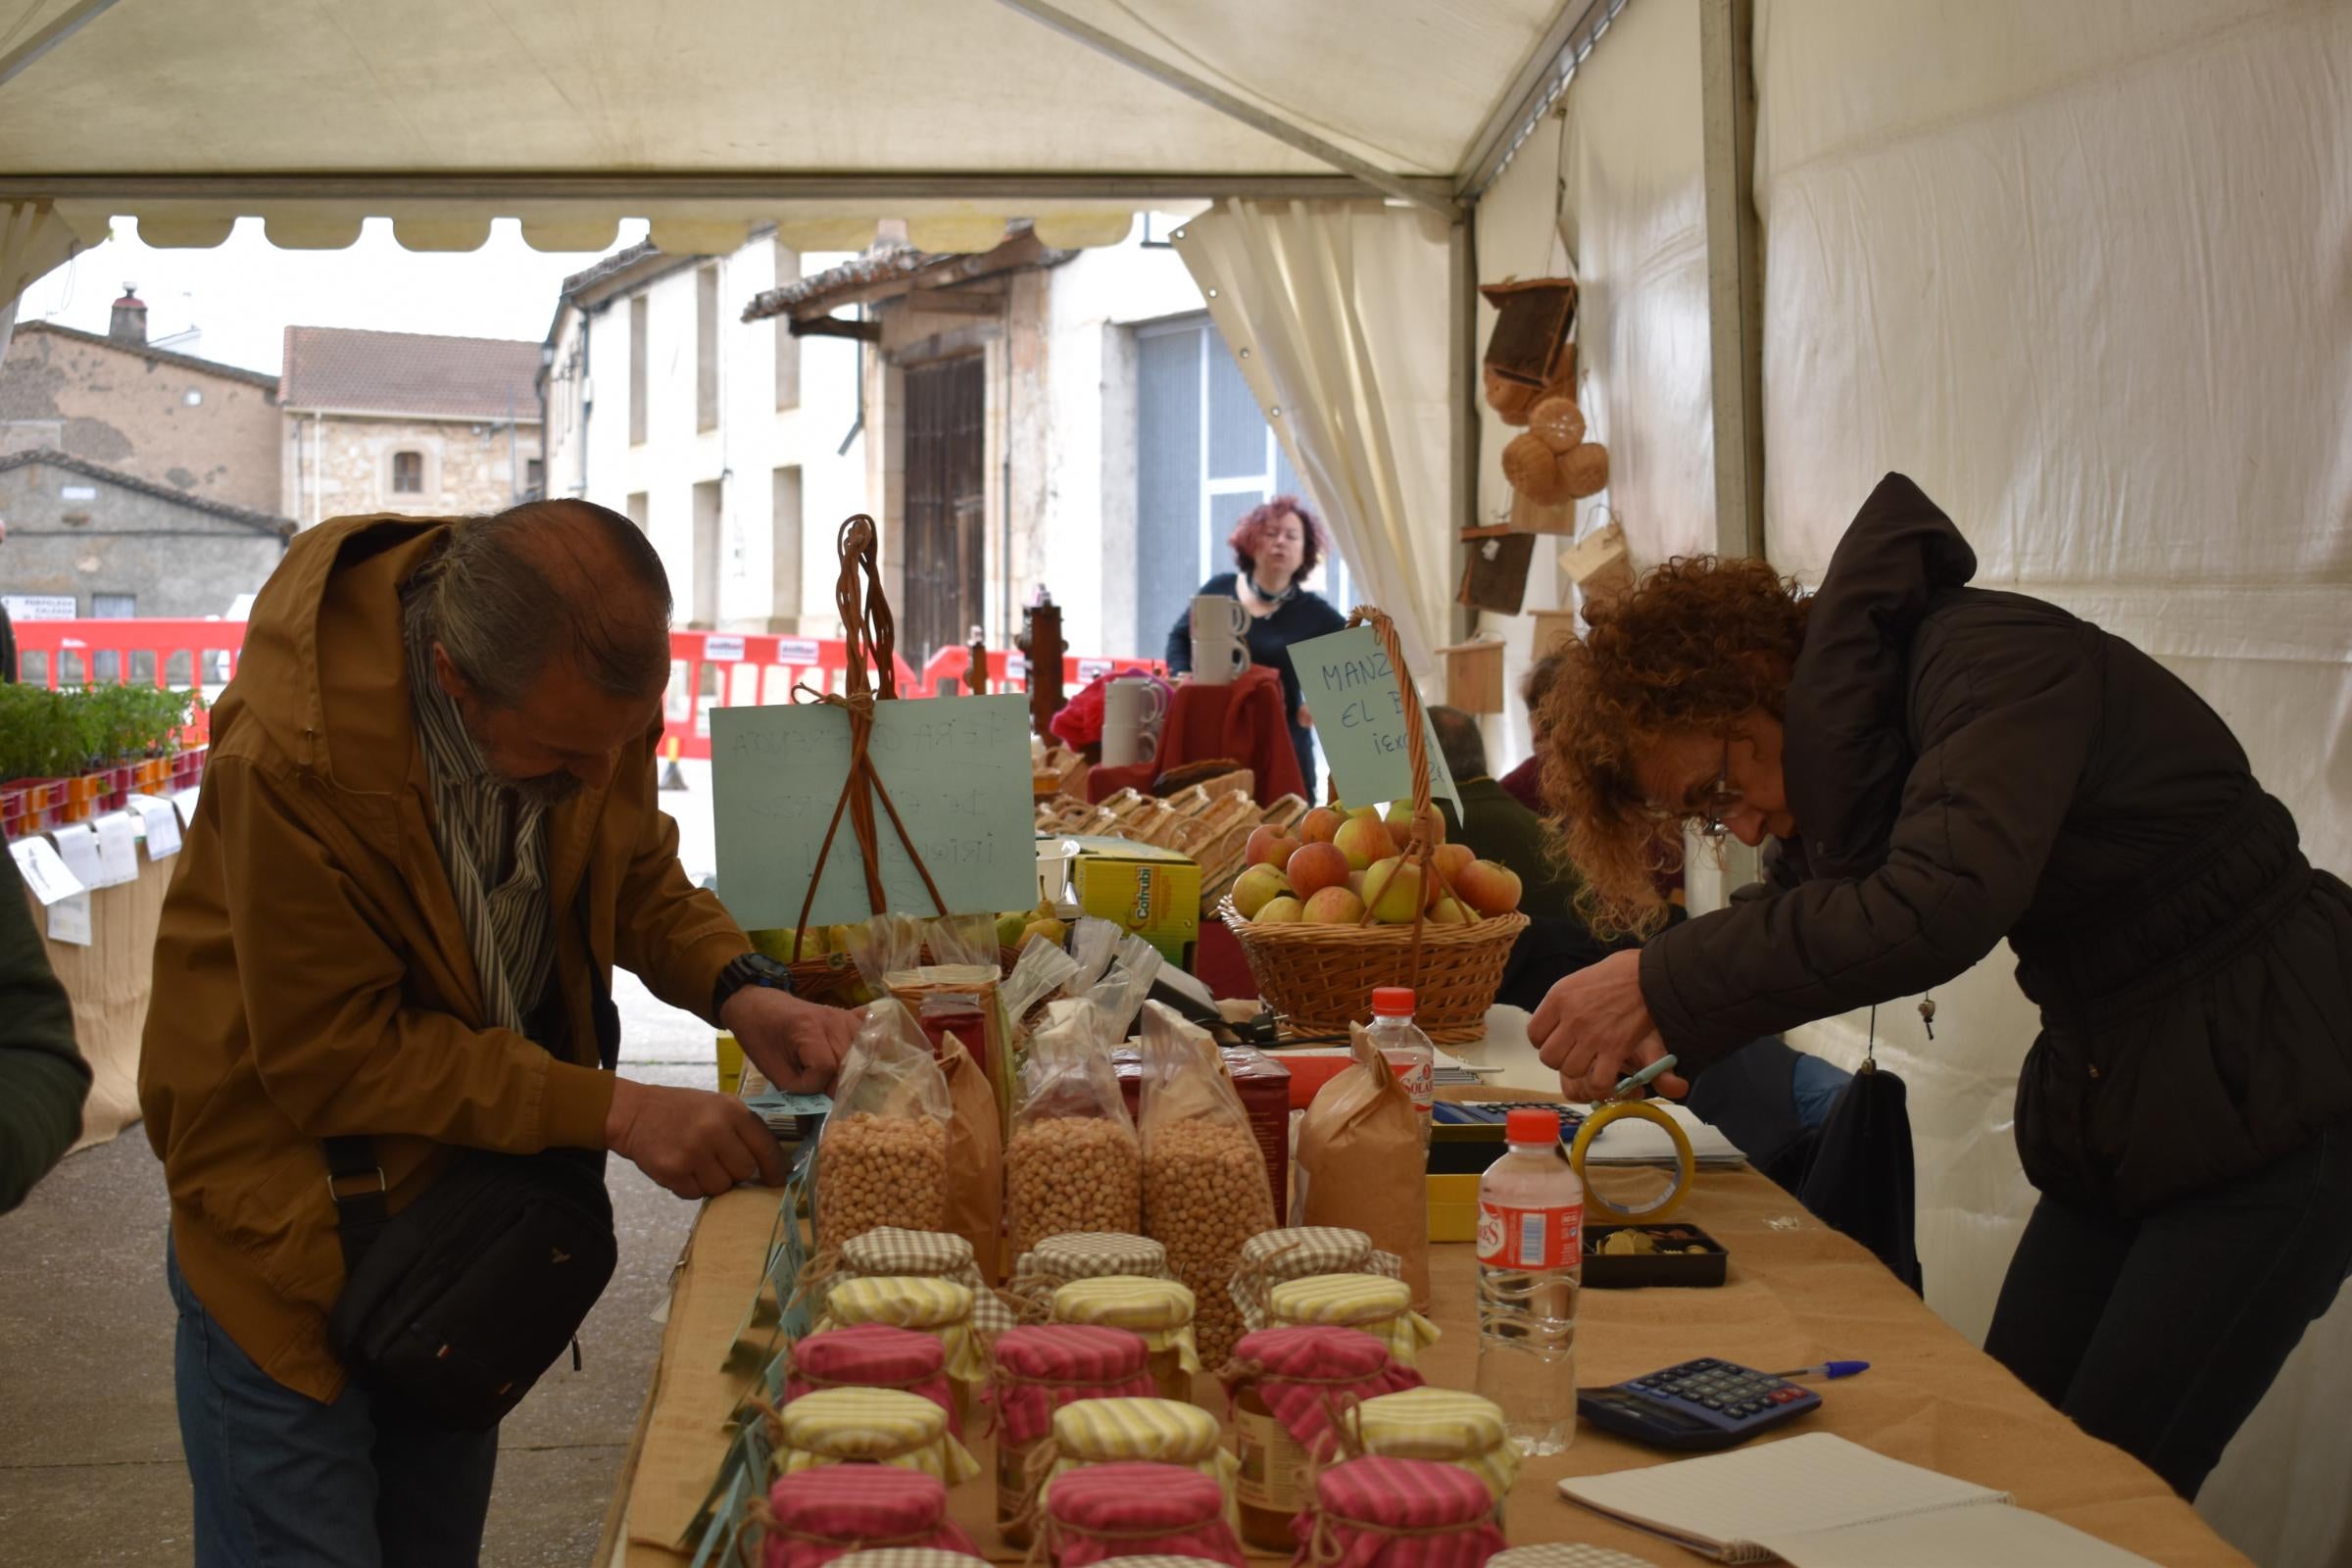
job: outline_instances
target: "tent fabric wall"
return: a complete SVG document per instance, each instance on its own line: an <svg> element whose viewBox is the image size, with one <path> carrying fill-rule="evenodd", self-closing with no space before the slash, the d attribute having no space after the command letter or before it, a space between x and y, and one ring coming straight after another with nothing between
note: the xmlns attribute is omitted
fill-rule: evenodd
<svg viewBox="0 0 2352 1568"><path fill-rule="evenodd" d="M1639 564L1712 548L1715 535L1698 9L1680 0L1627 5L1560 101L1564 118L1544 123L1478 206L1477 251L1481 282L1570 272L1579 279L1579 394L1592 439L1608 446L1611 471L1609 489L1579 506L1580 532L1613 509ZM1501 450L1517 433L1482 406L1478 483L1481 519L1507 520L1512 498L1499 466ZM1540 543L1528 608L1565 606L1573 596ZM1506 638L1506 676L1515 683L1529 661L1532 619L1488 619ZM1527 754L1531 741L1515 699L1502 737L1490 736L1490 755L1499 769ZM1477 324L1482 346L1496 318L1482 300Z"/></svg>
<svg viewBox="0 0 2352 1568"><path fill-rule="evenodd" d="M1766 240L1767 546L1778 564L1816 580L1853 510L1885 469L1907 471L1952 514L1981 555L1980 581L2051 599L2140 644L2187 680L2232 723L2263 780L2294 809L2316 863L2352 870L2352 6L2297 0L2094 0L1893 8L1869 0L1760 0L1755 39L1759 122L1756 187ZM1879 1055L1911 1081L1929 1299L1966 1332L1981 1334L2031 1200L2008 1136L2016 1068L2037 1026L2003 950L1940 993L1932 1044L1906 1002L1878 1009ZM2352 1301L2314 1329L2206 1488L2199 1505L2230 1539L2264 1564L2340 1563L2352 1552L2351 1446L2341 1412L2352 1392ZM1799 1032L1801 1045L1850 1061L1868 1023L1858 1014Z"/></svg>
<svg viewBox="0 0 2352 1568"><path fill-rule="evenodd" d="M1321 508L1363 597L1391 613L1409 669L1430 672L1434 649L1448 640L1446 327L1447 229L1426 213L1375 205L1229 201L1187 222L1175 240L1219 331L1298 473Z"/></svg>

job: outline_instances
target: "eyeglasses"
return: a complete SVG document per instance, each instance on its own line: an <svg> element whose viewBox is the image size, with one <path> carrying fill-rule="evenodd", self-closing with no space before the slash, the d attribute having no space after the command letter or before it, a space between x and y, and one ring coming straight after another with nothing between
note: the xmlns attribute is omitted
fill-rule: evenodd
<svg viewBox="0 0 2352 1568"><path fill-rule="evenodd" d="M1649 820L1662 824L1696 820L1701 836L1717 840L1729 833L1727 817L1743 800L1742 793L1728 782L1730 742L1727 737L1717 775L1712 783L1695 792L1679 807L1671 808L1649 805L1644 808L1644 814Z"/></svg>

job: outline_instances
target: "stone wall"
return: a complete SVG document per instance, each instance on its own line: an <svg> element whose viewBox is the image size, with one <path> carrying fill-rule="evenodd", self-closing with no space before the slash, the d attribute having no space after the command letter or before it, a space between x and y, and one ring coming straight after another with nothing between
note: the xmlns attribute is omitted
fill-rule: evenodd
<svg viewBox="0 0 2352 1568"><path fill-rule="evenodd" d="M186 362L24 323L14 332L0 373L0 454L48 448L208 499L276 514L280 509L279 416L272 391L256 382L197 368Z"/></svg>
<svg viewBox="0 0 2352 1568"><path fill-rule="evenodd" d="M91 615L93 594L131 595L138 617L198 617L226 614L238 595L257 591L284 554L281 538L241 521L65 468L36 463L0 472L0 515L8 520L7 540L0 544L0 593L74 597L79 616Z"/></svg>
<svg viewBox="0 0 2352 1568"><path fill-rule="evenodd" d="M316 417L298 411L284 415L283 456L286 513L306 527L328 517L377 512L398 512L428 515L473 514L504 510L528 495L530 465L541 453L541 429L536 422L519 423L512 429L486 422L327 415ZM394 457L401 452L416 452L422 459L422 491L394 491Z"/></svg>

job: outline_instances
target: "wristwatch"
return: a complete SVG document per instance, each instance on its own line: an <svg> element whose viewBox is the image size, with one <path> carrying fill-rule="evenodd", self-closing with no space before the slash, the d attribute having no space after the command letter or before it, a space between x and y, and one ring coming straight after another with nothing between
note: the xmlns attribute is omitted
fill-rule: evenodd
<svg viewBox="0 0 2352 1568"><path fill-rule="evenodd" d="M739 956L723 968L715 981L712 1013L714 1019L736 993L750 985L792 993L794 988L788 966L761 954L754 952Z"/></svg>

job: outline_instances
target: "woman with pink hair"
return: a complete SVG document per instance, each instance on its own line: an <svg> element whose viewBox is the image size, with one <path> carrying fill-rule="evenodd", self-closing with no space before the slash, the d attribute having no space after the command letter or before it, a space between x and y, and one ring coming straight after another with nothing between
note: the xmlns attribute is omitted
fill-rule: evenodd
<svg viewBox="0 0 2352 1568"><path fill-rule="evenodd" d="M1290 729L1307 798L1317 798L1310 714L1301 703L1299 684L1287 653L1291 644L1344 629L1345 616L1322 598L1301 585L1329 549L1328 537L1310 510L1297 496L1277 496L1244 515L1229 539L1239 571L1212 576L1194 597L1227 596L1239 600L1250 615L1247 639L1252 662L1272 667L1280 673ZM1165 656L1172 674L1190 673L1192 659L1189 604L1169 634Z"/></svg>

